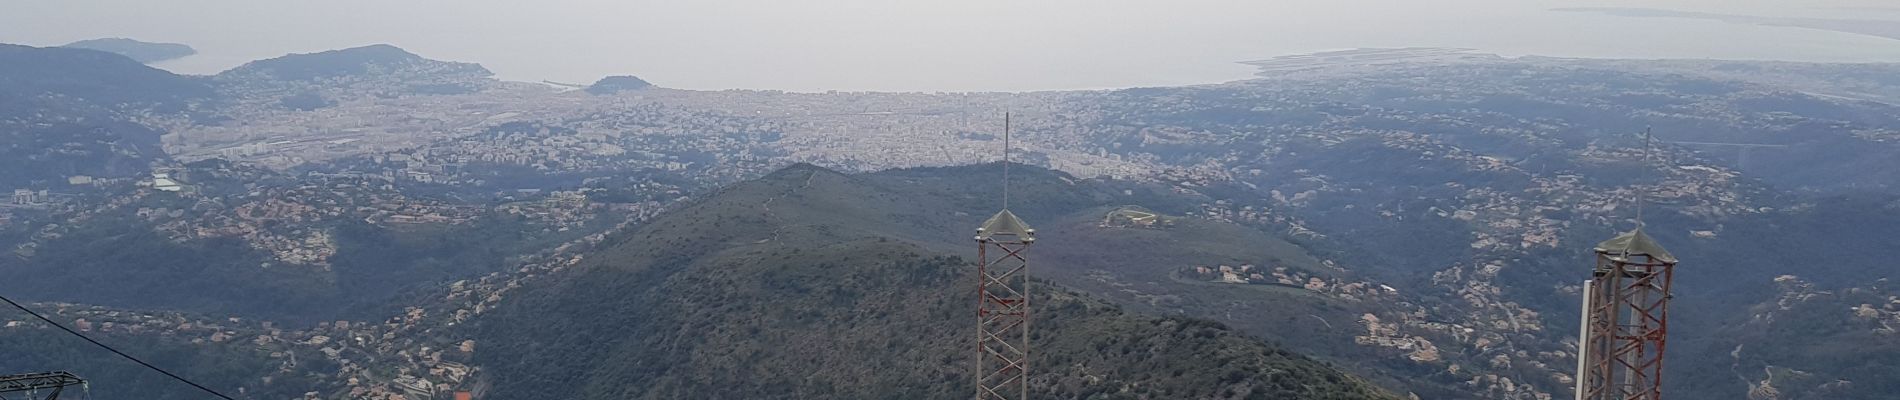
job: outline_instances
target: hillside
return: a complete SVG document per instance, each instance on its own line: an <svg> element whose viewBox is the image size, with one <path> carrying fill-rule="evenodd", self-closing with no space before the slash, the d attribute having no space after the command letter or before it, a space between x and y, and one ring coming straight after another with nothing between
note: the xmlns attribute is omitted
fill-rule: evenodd
<svg viewBox="0 0 1900 400"><path fill-rule="evenodd" d="M418 198L398 188L370 186L362 179L304 177L217 162L199 162L170 172L189 183L194 190L172 193L147 190L130 194L122 203L93 205L83 215L44 225L14 224L1 231L0 273L15 276L4 284L7 293L31 301L57 301L139 309L180 310L214 315L231 314L279 322L308 323L346 318L379 318L420 289L437 287L446 282L510 268L524 255L616 223L611 211L591 210L580 213L592 218L561 227L547 219ZM448 212L455 220L403 222L394 215L425 215ZM395 212L372 206L399 202L413 209Z"/></svg>
<svg viewBox="0 0 1900 400"><path fill-rule="evenodd" d="M467 225L423 226L393 226L348 220L304 221L294 227L329 241L336 250L321 266L286 262L236 236L181 239L163 230L165 226L133 216L133 209L120 209L58 230L58 237L34 246L30 253L10 252L0 262L0 272L19 276L6 284L8 292L38 301L62 301L122 307L239 315L300 325L336 319L375 317L398 307L394 303L407 300L411 291L504 268L513 257L545 244L548 236L530 222L488 215ZM141 205L161 207L172 204L155 202Z"/></svg>
<svg viewBox="0 0 1900 400"><path fill-rule="evenodd" d="M123 105L147 106L162 109L180 109L190 101L203 99L213 95L212 89L200 79L182 76L146 66L125 56L96 50L52 47L46 48L0 44L0 97L0 110L7 110L19 102L51 96L50 102L66 103L74 101L98 107L114 108Z"/></svg>
<svg viewBox="0 0 1900 400"><path fill-rule="evenodd" d="M1363 316L1405 313L1421 300L1411 295L1380 291L1364 272L1343 268L1308 252L1307 246L1258 228L1206 215L1202 205L1225 199L1248 199L1248 193L1178 191L1163 184L1080 178L1041 168L1017 165L1010 178L1012 210L1036 226L1044 243L1063 243L1038 249L1037 275L1134 311L1210 319L1293 348L1389 387L1431 398L1461 395L1455 385L1472 377L1421 366L1413 357L1440 362L1465 362L1470 355L1437 352L1428 344L1399 349L1363 345L1368 333ZM897 169L856 176L903 199L900 203L861 202L849 206L860 212L911 223L899 233L933 245L940 252L959 254L969 252L967 232L997 206L1003 176L997 164ZM1280 274L1298 284L1229 284L1181 274L1196 267L1217 268L1255 266L1270 283ZM1147 209L1170 221L1164 225L1147 228L1104 226L1104 216L1127 205ZM1373 341L1401 343L1420 339L1398 336ZM1308 287L1316 278L1322 285Z"/></svg>
<svg viewBox="0 0 1900 400"><path fill-rule="evenodd" d="M629 75L622 75L618 76L610 76L603 78L591 85L587 86L584 90L588 93L598 95L602 95L615 93L623 91L645 89L654 86L650 83L637 77Z"/></svg>
<svg viewBox="0 0 1900 400"><path fill-rule="evenodd" d="M473 92L489 81L493 73L478 64L432 60L391 45L378 44L359 47L302 54L290 54L275 58L253 61L217 74L215 79L227 85L227 90L244 95L263 93L281 94L285 96L310 96L313 91L335 94L371 94L380 96L461 94Z"/></svg>
<svg viewBox="0 0 1900 400"><path fill-rule="evenodd" d="M219 343L181 338L176 331L161 335L151 332L171 325L150 324L142 326L123 324L112 330L97 328L89 334L96 339L137 354L145 360L186 375L200 383L224 392L249 394L253 398L289 398L300 395L318 383L308 375L270 376L288 363L283 360L271 358L270 350L246 340ZM30 371L67 371L89 380L88 392L92 398L111 399L195 400L207 398L204 393L62 332L34 323L0 329L6 340L0 342L0 351L10 355L0 360L0 371L15 373ZM0 321L23 321L26 317L8 308L8 313L0 314ZM319 364L328 361L319 358L302 361L307 364ZM69 390L64 398L87 398ZM305 365L310 370L333 366Z"/></svg>
<svg viewBox="0 0 1900 400"><path fill-rule="evenodd" d="M1781 385L1782 398L1883 398L1878 390L1892 385L1857 366L1822 363L1784 350L1816 348L1818 354L1846 354L1812 338L1760 330L1760 315L1754 304L1775 304L1776 279L1796 275L1823 288L1849 288L1890 276L1894 246L1873 243L1893 235L1894 142L1885 135L1895 123L1892 105L1811 94L1782 86L1689 74L1683 69L1599 68L1577 60L1520 60L1447 66L1422 64L1293 74L1219 87L1121 90L1074 102L1080 107L1106 103L1119 106L1063 126L1087 127L1078 135L1131 157L1154 157L1184 164L1224 159L1221 170L1179 179L1181 189L1207 193L1227 204L1208 204L1208 215L1251 221L1264 230L1289 233L1310 251L1407 294L1363 323L1365 344L1399 349L1429 342L1443 360L1386 358L1406 376L1468 377L1465 389L1503 398L1563 397L1570 391L1579 282L1586 277L1590 245L1634 224L1632 201L1641 190L1649 207L1644 219L1650 231L1684 261L1674 289L1678 312L1672 313L1667 390L1674 396L1713 399L1744 398L1755 381L1788 377L1762 365L1796 368L1822 381L1847 380L1855 384L1825 388L1807 384ZM1833 335L1865 349L1891 340L1891 335ZM1776 66L1811 79L1840 78L1810 65ZM1654 127L1653 153L1638 133ZM1770 146L1739 153L1731 144Z"/></svg>
<svg viewBox="0 0 1900 400"><path fill-rule="evenodd" d="M166 157L159 147L160 132L132 121L138 115L182 113L214 97L213 89L200 79L181 76L146 66L120 55L100 51L68 48L45 48L0 44L0 168L9 172L0 175L0 189L22 188L43 189L55 183L63 185L68 176L121 177L143 172L148 161Z"/></svg>
<svg viewBox="0 0 1900 400"><path fill-rule="evenodd" d="M502 398L674 398L688 394L718 398L961 398L969 392L967 344L968 261L907 238L930 222L883 210L909 209L911 199L868 179L797 165L756 181L741 183L612 239L569 276L523 289L468 327L478 342L495 343L476 353L474 362L485 369L491 396ZM1366 384L1310 359L1278 349L1211 322L1140 316L1046 283L1037 292L1033 388L1044 398L1269 398L1346 399L1386 397Z"/></svg>
<svg viewBox="0 0 1900 400"><path fill-rule="evenodd" d="M102 38L77 41L60 47L87 49L109 52L122 55L142 63L151 63L176 59L196 54L196 50L186 44L170 43L158 43L146 42L125 38Z"/></svg>
<svg viewBox="0 0 1900 400"><path fill-rule="evenodd" d="M446 62L430 60L397 47L385 44L373 45L303 54L291 54L279 57L251 62L224 72L219 75L258 74L281 80L298 81L312 81L323 79L358 77L390 72L404 68L440 68L461 72L488 74L487 70L475 64Z"/></svg>

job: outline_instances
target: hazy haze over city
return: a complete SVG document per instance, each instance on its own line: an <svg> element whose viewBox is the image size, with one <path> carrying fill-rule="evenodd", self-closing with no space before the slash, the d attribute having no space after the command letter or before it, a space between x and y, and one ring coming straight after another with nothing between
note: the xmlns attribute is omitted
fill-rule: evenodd
<svg viewBox="0 0 1900 400"><path fill-rule="evenodd" d="M872 90L929 91L1078 89L1211 83L1250 77L1253 68L1234 62L1325 50L1364 47L1460 47L1501 54L1578 57L1758 59L1843 62L1900 61L1900 40L1843 32L1686 18L1636 18L1598 13L1553 11L1573 7L1633 7L1751 16L1900 20L1900 9L1875 0L1760 1L1670 0L1664 1L1358 0L1107 2L1071 0L1024 2L1011 1L901 2L863 0L678 2L578 0L534 2L476 1L380 1L270 2L199 0L155 2L109 1L15 2L0 18L0 41L45 46L98 37L123 37L190 44L202 54L157 65L180 73L211 74L259 58L387 42L432 58L482 63L507 80L588 82L608 74L635 74L664 86L694 89Z"/></svg>

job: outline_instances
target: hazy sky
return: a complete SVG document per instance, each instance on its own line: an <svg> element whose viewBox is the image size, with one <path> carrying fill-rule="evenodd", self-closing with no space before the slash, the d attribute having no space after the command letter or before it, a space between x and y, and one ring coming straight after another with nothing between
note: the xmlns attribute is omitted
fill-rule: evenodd
<svg viewBox="0 0 1900 400"><path fill-rule="evenodd" d="M1470 47L1497 53L1592 57L1781 59L1831 61L1900 61L1900 41L1834 32L1667 18L1634 18L1547 11L1556 7L1625 6L1758 15L1900 19L1900 4L1885 0L1645 0L1611 1L1467 0L1187 0L1153 1L1071 0L846 0L664 1L589 0L529 1L455 0L393 1L386 0L268 1L246 0L9 0L0 18L0 42L47 46L100 36L187 43L203 54L159 65L183 73L213 73L253 59L386 42L432 58L482 63L505 79L586 82L607 74L635 74L664 86L697 89L744 88L803 90L1030 90L1208 83L1247 77L1251 69L1232 62L1329 49L1408 46Z"/></svg>

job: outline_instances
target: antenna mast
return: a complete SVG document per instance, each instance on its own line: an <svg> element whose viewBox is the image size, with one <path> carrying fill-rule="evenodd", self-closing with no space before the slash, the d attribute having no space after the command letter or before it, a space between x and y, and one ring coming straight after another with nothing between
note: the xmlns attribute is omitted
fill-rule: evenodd
<svg viewBox="0 0 1900 400"><path fill-rule="evenodd" d="M1009 165L1009 114L1005 113L1005 142L1002 190L1003 209L987 220L978 229L974 240L978 243L976 332L977 336L974 378L976 389L975 398L979 400L1024 400L1029 394L1028 376L1030 347L1030 326L1029 275L1026 251L1036 240L1035 231L1008 209Z"/></svg>
<svg viewBox="0 0 1900 400"><path fill-rule="evenodd" d="M1668 309L1672 299L1673 269L1679 260L1643 231L1644 190L1639 187L1637 194L1637 219L1635 228L1598 244L1594 249L1596 256L1591 278L1583 282L1583 297L1580 324L1575 395L1576 400L1660 400L1664 386L1662 374L1665 347L1668 334ZM1644 131L1645 150L1643 182L1648 182L1649 162L1653 150L1650 128Z"/></svg>
<svg viewBox="0 0 1900 400"><path fill-rule="evenodd" d="M1645 197L1647 190L1641 186L1649 181L1651 169L1651 156L1654 149L1650 127L1646 127L1643 138L1645 147L1644 155L1641 163L1642 173L1642 179L1636 184L1636 224L1639 229L1644 226L1644 215Z"/></svg>

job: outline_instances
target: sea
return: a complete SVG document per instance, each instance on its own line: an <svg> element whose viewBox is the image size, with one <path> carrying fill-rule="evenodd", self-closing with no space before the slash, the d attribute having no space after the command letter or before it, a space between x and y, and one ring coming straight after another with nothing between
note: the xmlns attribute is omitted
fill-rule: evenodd
<svg viewBox="0 0 1900 400"><path fill-rule="evenodd" d="M465 0L273 2L227 0L99 0L76 2L23 2L0 14L0 42L47 46L96 37L119 37L189 44L201 54L154 65L183 74L213 74L257 59L380 43L392 44L433 59L481 63L505 80L588 83L607 75L634 75L665 87L708 90L733 89L941 92L1070 90L1204 84L1251 78L1257 70L1240 62L1289 55L1357 48L1418 47L1468 48L1483 53L1591 58L1780 60L1826 62L1900 62L1900 40L1856 33L1705 18L1637 17L1561 10L1570 7L1637 6L1719 14L1834 19L1873 19L1900 22L1900 9L1877 1L1656 0L1636 2L1532 0L1258 0L1254 1L982 0L938 1L844 0L779 1Z"/></svg>

